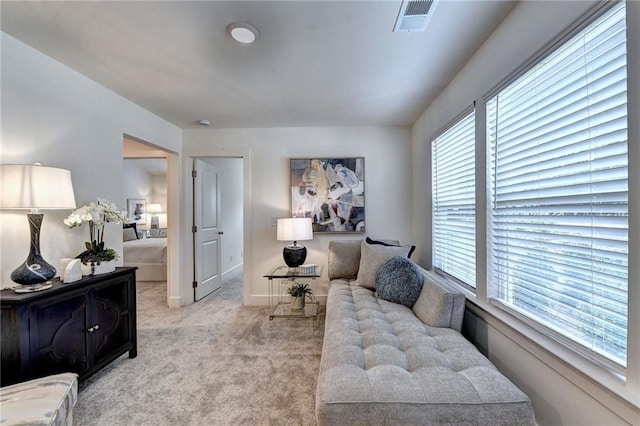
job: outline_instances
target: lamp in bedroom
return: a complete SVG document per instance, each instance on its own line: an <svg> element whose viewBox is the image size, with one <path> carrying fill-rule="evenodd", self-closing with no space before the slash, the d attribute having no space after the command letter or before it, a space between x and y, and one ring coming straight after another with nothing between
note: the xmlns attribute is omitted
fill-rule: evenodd
<svg viewBox="0 0 640 426"><path fill-rule="evenodd" d="M306 259L307 253L306 247L298 244L297 241L304 240L309 240L313 239L312 223L311 218L281 218L277 220L277 241L293 241L293 244L285 246L283 250L283 258L288 267L297 267L303 264Z"/></svg>
<svg viewBox="0 0 640 426"><path fill-rule="evenodd" d="M162 208L160 204L150 204L147 210L149 214L151 214L150 224L150 228L153 229L158 229L159 227L159 218L158 214L162 212Z"/></svg>
<svg viewBox="0 0 640 426"><path fill-rule="evenodd" d="M0 164L0 184L2 191L0 195L0 209L30 210L27 216L30 229L30 249L26 260L11 273L11 279L22 286L13 289L17 292L30 292L43 290L52 287L51 279L55 276L57 270L43 258L40 251L40 230L44 215L39 211L44 210L61 210L74 209L76 206L70 171L63 169L51 167L46 167L37 163L33 165Z"/></svg>

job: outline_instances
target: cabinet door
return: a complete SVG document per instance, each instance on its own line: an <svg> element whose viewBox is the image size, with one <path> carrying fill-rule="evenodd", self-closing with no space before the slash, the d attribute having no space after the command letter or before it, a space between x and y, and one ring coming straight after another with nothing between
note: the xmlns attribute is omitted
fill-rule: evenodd
<svg viewBox="0 0 640 426"><path fill-rule="evenodd" d="M57 299L33 304L30 311L30 322L31 326L30 341L31 363L29 377L37 377L62 372L74 372L79 373L87 369L90 361L87 356L88 340L86 314L87 300L85 292L80 292Z"/></svg>
<svg viewBox="0 0 640 426"><path fill-rule="evenodd" d="M94 355L94 363L98 364L107 359L112 358L113 353L121 354L124 347L131 350L131 336L130 323L131 319L130 280L127 276L110 280L103 284L95 286L91 293L92 305L90 311L91 351Z"/></svg>

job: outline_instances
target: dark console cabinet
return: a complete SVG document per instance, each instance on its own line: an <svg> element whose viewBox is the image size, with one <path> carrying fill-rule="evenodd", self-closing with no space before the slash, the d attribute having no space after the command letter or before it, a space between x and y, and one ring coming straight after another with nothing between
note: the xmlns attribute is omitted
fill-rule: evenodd
<svg viewBox="0 0 640 426"><path fill-rule="evenodd" d="M81 381L91 375L126 352L133 358L137 356L135 268L117 268L115 272L86 278L66 285L56 280L52 289L34 293L18 294L6 289L1 292L1 350L2 354L1 375L2 386L61 372L74 372L79 374Z"/></svg>

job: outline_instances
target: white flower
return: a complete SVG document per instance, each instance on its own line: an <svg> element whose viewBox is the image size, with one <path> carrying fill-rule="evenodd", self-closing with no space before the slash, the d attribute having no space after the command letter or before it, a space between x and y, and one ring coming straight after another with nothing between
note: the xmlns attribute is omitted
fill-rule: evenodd
<svg viewBox="0 0 640 426"><path fill-rule="evenodd" d="M102 226L105 222L116 223L116 224L125 223L128 221L126 211L118 209L116 205L111 201L99 198L97 202L92 202L75 210L63 221L70 229L81 225L86 222L90 223L92 222L94 226Z"/></svg>
<svg viewBox="0 0 640 426"><path fill-rule="evenodd" d="M119 210L115 204L105 199L98 199L98 202L92 202L75 210L67 218L63 220L64 224L70 228L78 227L85 223L88 223L89 236L89 240L86 244L87 249L78 256L83 263L96 261L117 259L117 254L114 250L104 247L104 231L106 222L119 224L128 222L127 213L123 210Z"/></svg>

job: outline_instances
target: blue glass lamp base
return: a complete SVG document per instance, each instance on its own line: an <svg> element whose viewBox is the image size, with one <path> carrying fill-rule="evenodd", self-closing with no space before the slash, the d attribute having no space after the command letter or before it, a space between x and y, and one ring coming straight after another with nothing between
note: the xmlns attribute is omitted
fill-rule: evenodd
<svg viewBox="0 0 640 426"><path fill-rule="evenodd" d="M52 286L48 282L56 275L56 269L44 260L40 253L39 239L41 223L43 218L42 214L31 213L27 215L31 233L31 238L30 251L26 260L17 268L11 274L11 279L18 284L22 284L25 290L17 292L27 292L43 290Z"/></svg>

